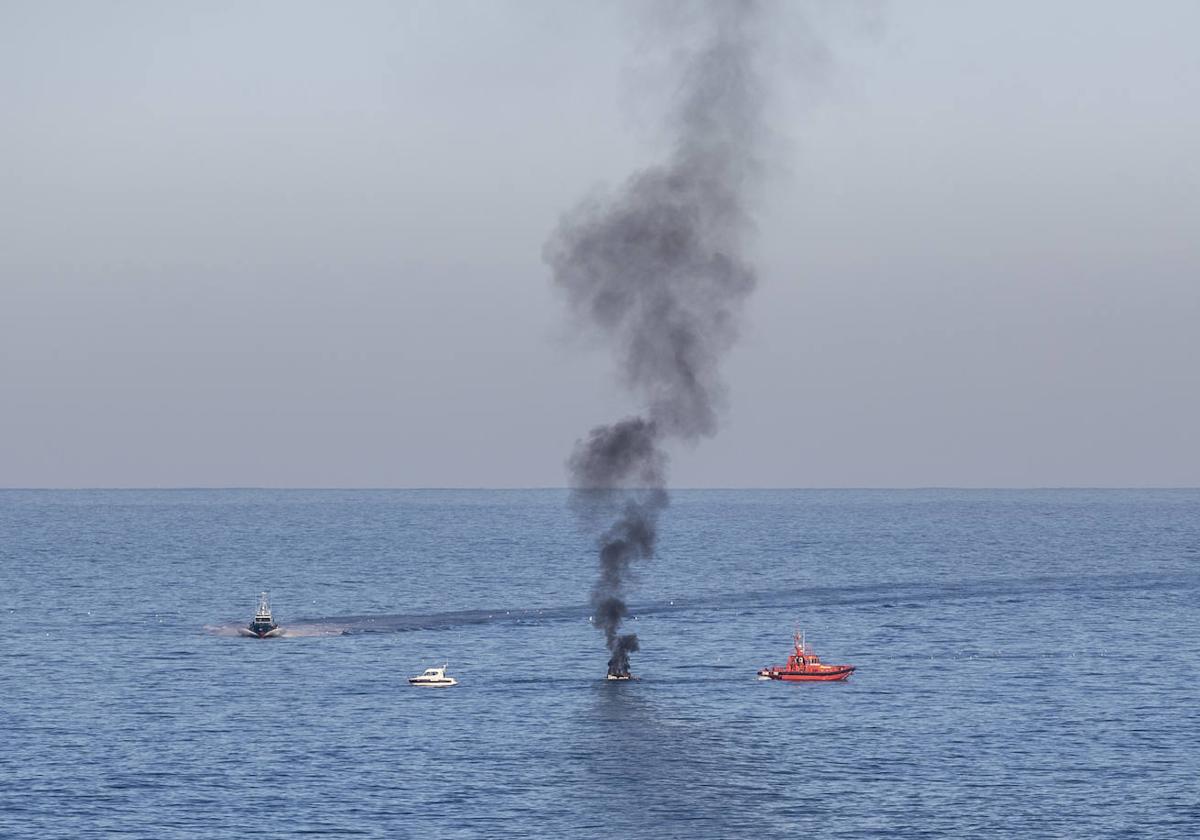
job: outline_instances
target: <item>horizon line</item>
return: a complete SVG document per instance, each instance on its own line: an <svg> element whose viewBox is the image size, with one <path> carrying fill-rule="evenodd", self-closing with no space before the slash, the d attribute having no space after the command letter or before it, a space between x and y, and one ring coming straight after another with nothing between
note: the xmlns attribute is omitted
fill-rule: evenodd
<svg viewBox="0 0 1200 840"><path fill-rule="evenodd" d="M182 485L108 486L102 485L48 486L0 486L0 492L67 492L122 491L133 492L156 491L346 491L364 492L451 491L473 492L484 491L509 492L536 491L569 491L576 488L564 485L497 486L450 485L436 486L361 486L339 485L318 486L296 485ZM1200 490L1200 485L986 485L929 484L925 485L861 485L829 486L805 485L738 485L672 486L665 489L673 491L924 491L934 490L979 491L1106 490Z"/></svg>

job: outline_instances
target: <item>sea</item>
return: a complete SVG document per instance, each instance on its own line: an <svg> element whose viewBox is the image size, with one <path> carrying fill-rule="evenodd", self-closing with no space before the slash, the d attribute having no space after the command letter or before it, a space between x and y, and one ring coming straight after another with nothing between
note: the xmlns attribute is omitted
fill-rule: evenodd
<svg viewBox="0 0 1200 840"><path fill-rule="evenodd" d="M1200 837L1200 490L677 490L662 520L658 557L638 566L628 584L629 627L641 637L630 683L607 682L603 635L590 623L589 594L596 576L595 550L572 516L565 490L243 490L0 491L0 838L549 837L553 838ZM857 666L846 683L786 684L755 679L758 668L786 660L796 627L825 661ZM241 636L264 589L285 636L262 641ZM444 689L410 688L406 678L443 662L460 684Z"/></svg>

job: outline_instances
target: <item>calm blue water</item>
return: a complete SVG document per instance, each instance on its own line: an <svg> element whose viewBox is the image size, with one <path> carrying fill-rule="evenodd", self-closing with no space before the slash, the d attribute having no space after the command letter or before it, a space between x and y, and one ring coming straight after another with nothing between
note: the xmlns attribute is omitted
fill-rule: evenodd
<svg viewBox="0 0 1200 840"><path fill-rule="evenodd" d="M633 659L641 683L605 683L605 653L584 607L594 565L558 491L0 491L0 836L189 838L201 836L671 837L800 836L842 837L1087 836L1182 837L1200 834L1200 635L1200 491L677 491L663 527L662 557L644 569L633 596L643 651ZM825 661L854 663L860 670L847 684L788 685L755 681L756 668L784 659L797 620ZM249 619L258 589L271 589L277 620L296 636L263 642L230 636L228 629ZM410 689L404 678L445 660L462 685L448 690Z"/></svg>

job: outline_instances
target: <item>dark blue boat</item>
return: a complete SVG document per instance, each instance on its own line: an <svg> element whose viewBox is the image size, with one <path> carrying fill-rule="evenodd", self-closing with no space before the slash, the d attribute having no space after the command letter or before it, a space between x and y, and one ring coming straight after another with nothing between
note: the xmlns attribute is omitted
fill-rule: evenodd
<svg viewBox="0 0 1200 840"><path fill-rule="evenodd" d="M259 597L258 607L254 619L242 633L246 635L258 638L269 638L281 635L283 631L273 620L270 606L268 592L262 592Z"/></svg>

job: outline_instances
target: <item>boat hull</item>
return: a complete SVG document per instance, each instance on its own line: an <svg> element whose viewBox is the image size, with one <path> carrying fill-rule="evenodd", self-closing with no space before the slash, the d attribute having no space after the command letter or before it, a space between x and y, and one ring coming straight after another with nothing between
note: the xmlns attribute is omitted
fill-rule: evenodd
<svg viewBox="0 0 1200 840"><path fill-rule="evenodd" d="M239 631L241 635L253 638L275 638L281 636L284 632L282 628L276 626L268 628L257 628L253 627L241 628Z"/></svg>
<svg viewBox="0 0 1200 840"><path fill-rule="evenodd" d="M790 682L817 682L840 681L846 680L855 670L853 665L816 672L808 672L765 670L758 673L760 679Z"/></svg>
<svg viewBox="0 0 1200 840"><path fill-rule="evenodd" d="M409 682L410 685L421 687L448 687L457 685L457 681L453 679L449 679L438 681L414 679L410 677Z"/></svg>

